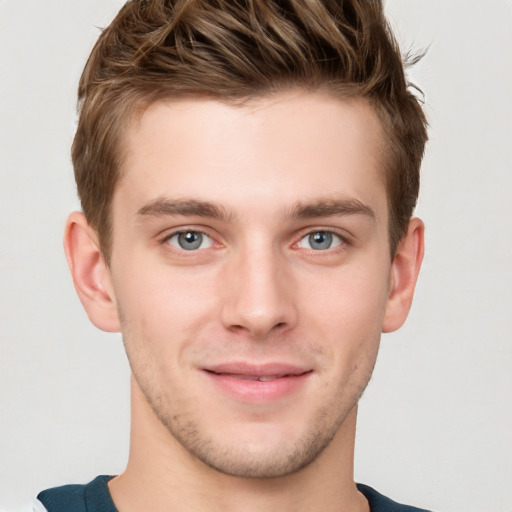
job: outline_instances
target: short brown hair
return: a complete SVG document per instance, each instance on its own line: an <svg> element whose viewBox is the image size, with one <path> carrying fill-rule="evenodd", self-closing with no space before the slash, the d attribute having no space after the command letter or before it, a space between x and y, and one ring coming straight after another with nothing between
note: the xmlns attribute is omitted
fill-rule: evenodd
<svg viewBox="0 0 512 512"><path fill-rule="evenodd" d="M189 95L204 96L228 102L257 97L293 87L325 91L342 98L358 96L368 99L375 108L382 124L385 142L384 168L389 207L389 237L391 256L405 232L415 206L419 190L419 171L427 136L425 116L417 99L407 85L401 53L384 17L382 3L377 0L131 0L126 3L109 27L103 31L88 60L79 84L79 122L72 150L76 181L83 210L91 225L98 231L103 255L108 260L111 248L111 199L120 174L123 131L132 117L156 101Z"/></svg>

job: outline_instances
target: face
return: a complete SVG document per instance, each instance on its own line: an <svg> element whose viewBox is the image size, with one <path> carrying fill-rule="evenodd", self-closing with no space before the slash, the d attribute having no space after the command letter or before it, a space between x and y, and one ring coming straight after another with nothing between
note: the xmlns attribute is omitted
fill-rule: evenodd
<svg viewBox="0 0 512 512"><path fill-rule="evenodd" d="M370 106L361 100L345 102L324 95L292 92L233 106L210 100L186 100L154 104L128 130L121 178L113 199L113 240L110 273L125 344L134 377L156 416L191 456L226 474L254 477L273 477L297 471L315 459L337 435L367 384L376 358L390 291L391 274L387 230L387 204L379 154L379 123Z"/></svg>

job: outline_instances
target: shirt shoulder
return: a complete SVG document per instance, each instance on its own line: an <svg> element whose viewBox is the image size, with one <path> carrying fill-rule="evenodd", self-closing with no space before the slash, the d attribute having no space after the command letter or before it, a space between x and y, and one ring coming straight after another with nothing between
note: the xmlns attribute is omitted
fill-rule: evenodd
<svg viewBox="0 0 512 512"><path fill-rule="evenodd" d="M112 476L101 475L86 485L73 484L48 489L39 493L34 510L40 512L118 512L111 498L107 485ZM371 487L363 484L357 484L358 490L365 496L369 503L371 512L431 512L426 510L398 503L381 494Z"/></svg>
<svg viewBox="0 0 512 512"><path fill-rule="evenodd" d="M44 507L47 512L118 512L113 502L109 492L107 484L112 476L101 475L97 477L89 483L84 485L76 484L66 485L45 490L38 494L37 499Z"/></svg>
<svg viewBox="0 0 512 512"><path fill-rule="evenodd" d="M407 505L401 504L381 494L371 487L363 484L357 484L358 490L365 496L369 503L371 512L432 512L427 510Z"/></svg>

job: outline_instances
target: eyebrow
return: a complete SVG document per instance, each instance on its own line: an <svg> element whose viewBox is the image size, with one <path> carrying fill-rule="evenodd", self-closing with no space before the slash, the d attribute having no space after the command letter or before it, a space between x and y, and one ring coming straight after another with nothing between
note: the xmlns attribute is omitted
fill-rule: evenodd
<svg viewBox="0 0 512 512"><path fill-rule="evenodd" d="M207 201L192 199L177 199L159 198L138 209L137 216L142 217L156 217L180 215L185 216L195 216L216 219L226 221L234 216L223 207ZM354 215L363 215L376 220L376 214L371 207L356 199L352 198L348 199L327 198L317 200L313 202L298 202L286 211L286 218L305 219L324 217Z"/></svg>
<svg viewBox="0 0 512 512"><path fill-rule="evenodd" d="M179 215L184 216L195 216L213 218L223 220L227 220L230 216L224 208L220 206L207 201L203 201L192 199L177 199L173 200L165 198L158 198L138 210L137 215L141 217L155 217Z"/></svg>
<svg viewBox="0 0 512 512"><path fill-rule="evenodd" d="M293 218L304 219L322 217L356 215L363 215L375 220L377 216L372 208L359 200L354 198L346 199L329 198L322 200L318 200L312 203L297 202L292 208L289 216Z"/></svg>

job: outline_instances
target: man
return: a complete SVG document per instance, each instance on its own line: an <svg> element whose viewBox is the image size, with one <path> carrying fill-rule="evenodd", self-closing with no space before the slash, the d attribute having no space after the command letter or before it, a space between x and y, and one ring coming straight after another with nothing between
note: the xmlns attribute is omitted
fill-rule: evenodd
<svg viewBox="0 0 512 512"><path fill-rule="evenodd" d="M39 493L36 510L105 512L230 510L339 511L413 511L352 480L357 403L370 378L382 333L399 329L408 314L423 254L423 223L412 215L418 193L419 169L426 139L426 121L418 102L408 89L399 52L377 1L148 0L128 2L98 40L85 68L79 88L80 118L73 148L75 174L83 211L71 214L66 225L65 248L75 287L91 321L103 331L121 331L132 372L132 433L127 470L115 477L100 476L89 484L65 486Z"/></svg>

